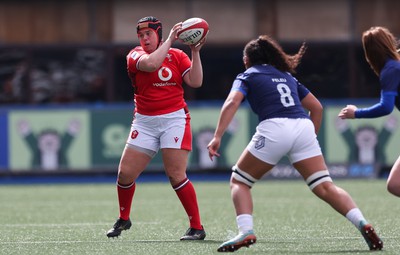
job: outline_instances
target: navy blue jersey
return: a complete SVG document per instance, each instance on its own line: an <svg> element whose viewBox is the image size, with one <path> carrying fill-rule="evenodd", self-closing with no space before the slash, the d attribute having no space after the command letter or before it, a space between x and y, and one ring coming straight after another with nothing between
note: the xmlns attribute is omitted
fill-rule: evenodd
<svg viewBox="0 0 400 255"><path fill-rule="evenodd" d="M380 77L381 91L384 93L389 93L395 96L395 103L396 107L400 110L400 101L399 97L400 89L400 61L389 59L385 64L382 70L381 69Z"/></svg>
<svg viewBox="0 0 400 255"><path fill-rule="evenodd" d="M305 111L301 104L301 101L310 91L289 73L285 72L282 72L270 65L256 65L239 74L233 83L231 91L239 91L244 94L252 109L258 116L260 122L266 119L277 118L309 118L309 115Z"/></svg>

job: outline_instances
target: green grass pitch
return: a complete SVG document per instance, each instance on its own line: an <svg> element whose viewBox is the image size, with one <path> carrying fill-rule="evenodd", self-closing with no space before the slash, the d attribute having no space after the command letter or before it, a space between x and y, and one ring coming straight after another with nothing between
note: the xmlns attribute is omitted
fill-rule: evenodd
<svg viewBox="0 0 400 255"><path fill-rule="evenodd" d="M123 232L119 238L109 239L104 234L113 224L119 214L115 184L0 185L0 254L41 254L127 254L219 254L216 250L222 242L236 235L237 231L228 182L194 182L196 189L203 223L207 233L206 241L184 242L178 240L188 227L186 215L175 193L167 182L143 183L138 182L132 208L132 229ZM249 248L243 248L235 253L239 254L366 254L370 253L365 242L353 225L310 192L304 182L298 180L286 181L269 181L260 181L253 187L255 232L258 238L257 243ZM386 190L384 180L337 180L336 183L350 193L363 212L365 217L373 224L384 243L384 250L377 254L400 254L400 200L389 194Z"/></svg>

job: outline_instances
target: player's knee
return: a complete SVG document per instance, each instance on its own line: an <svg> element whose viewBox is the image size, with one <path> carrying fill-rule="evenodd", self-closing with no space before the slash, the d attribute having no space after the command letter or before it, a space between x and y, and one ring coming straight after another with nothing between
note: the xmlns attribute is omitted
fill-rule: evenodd
<svg viewBox="0 0 400 255"><path fill-rule="evenodd" d="M135 181L137 177L138 174L131 170L131 168L125 164L120 163L118 170L118 174L117 178L118 182L125 183L131 183Z"/></svg>
<svg viewBox="0 0 400 255"><path fill-rule="evenodd" d="M240 169L238 169L240 168L236 165L232 167L232 180L245 184L251 188L255 183L258 180L249 174Z"/></svg>
<svg viewBox="0 0 400 255"><path fill-rule="evenodd" d="M124 183L122 184L130 183L134 182L134 177L130 174L126 173L128 172L123 171L119 171L118 174L117 179L118 183Z"/></svg>
<svg viewBox="0 0 400 255"><path fill-rule="evenodd" d="M330 188L328 187L331 185L325 185L321 186L321 184L327 183L331 183L333 182L327 170L322 170L317 172L316 172L308 177L306 180L306 182L309 187L313 192L317 186L322 187Z"/></svg>

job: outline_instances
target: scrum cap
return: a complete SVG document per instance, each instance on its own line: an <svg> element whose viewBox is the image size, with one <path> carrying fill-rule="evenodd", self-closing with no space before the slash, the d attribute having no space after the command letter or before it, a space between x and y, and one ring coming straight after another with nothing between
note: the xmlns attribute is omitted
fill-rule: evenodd
<svg viewBox="0 0 400 255"><path fill-rule="evenodd" d="M162 24L156 17L150 16L146 16L148 17L141 18L137 23L137 33L139 33L139 30L145 28L149 28L154 30L158 35L159 43L161 42L162 38Z"/></svg>

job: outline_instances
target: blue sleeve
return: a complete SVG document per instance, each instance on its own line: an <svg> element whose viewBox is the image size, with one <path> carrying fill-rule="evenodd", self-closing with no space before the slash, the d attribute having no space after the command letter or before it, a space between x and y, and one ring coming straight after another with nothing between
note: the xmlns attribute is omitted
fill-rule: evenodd
<svg viewBox="0 0 400 255"><path fill-rule="evenodd" d="M374 118L384 116L389 114L393 111L395 103L395 98L397 93L393 92L385 92L381 91L381 97L380 102L370 107L366 108L357 109L355 112L355 118Z"/></svg>
<svg viewBox="0 0 400 255"><path fill-rule="evenodd" d="M234 81L232 86L231 91L239 91L246 96L248 91L248 88L245 81L246 80L246 76L243 74L239 74Z"/></svg>
<svg viewBox="0 0 400 255"><path fill-rule="evenodd" d="M299 83L298 84L298 94L300 101L304 99L310 92L303 84Z"/></svg>
<svg viewBox="0 0 400 255"><path fill-rule="evenodd" d="M297 78L295 78L292 74L288 73L287 74L291 76L297 84L297 88L298 96L301 102L307 95L311 92L304 86L304 85L297 80Z"/></svg>

